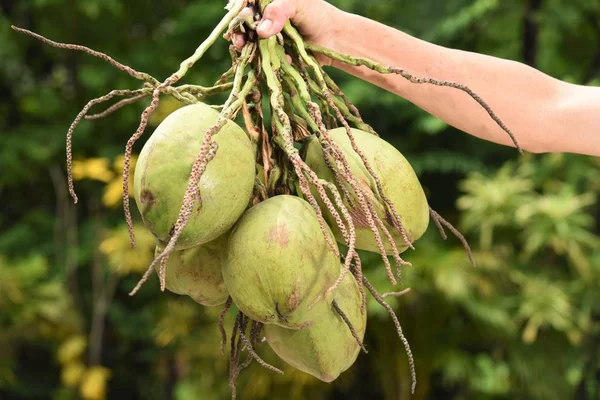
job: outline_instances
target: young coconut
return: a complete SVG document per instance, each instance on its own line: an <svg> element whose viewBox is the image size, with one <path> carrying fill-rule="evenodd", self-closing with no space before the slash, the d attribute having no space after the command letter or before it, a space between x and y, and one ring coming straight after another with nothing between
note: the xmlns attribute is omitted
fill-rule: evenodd
<svg viewBox="0 0 600 400"><path fill-rule="evenodd" d="M310 374L325 382L332 382L342 373L351 367L357 359L366 330L367 317L366 312L361 312L361 296L357 282L352 274L347 274L341 285L334 294L334 300L337 307L331 301L322 319L309 328L298 330L290 330L274 325L264 325L264 332L268 343L278 356L292 366L302 371ZM342 316L337 310L342 312L352 327L353 332Z"/></svg>
<svg viewBox="0 0 600 400"><path fill-rule="evenodd" d="M381 138L357 129L351 129L356 143L363 153L375 173L379 177L384 193L395 207L400 216L402 225L409 240L413 242L420 238L428 227L430 215L429 205L417 176L410 164L398 150ZM394 228L392 216L378 192L376 182L366 168L360 157L353 149L345 128L338 128L328 131L332 141L339 146L347 160L352 173L359 184L366 188L378 215L392 236L399 252L403 252L409 247L398 230ZM370 227L368 225L356 198L352 198L352 204L346 203L354 222L356 230L356 248L379 253L379 249ZM336 183L334 174L326 164L322 147L318 139L314 138L309 140L305 150L306 163L314 170L321 179ZM337 240L343 244L344 239L331 214L323 207L325 217L332 228ZM388 240L384 240L385 250L391 255L392 248ZM354 197L353 189L348 186L347 190ZM330 165L336 165L332 159Z"/></svg>
<svg viewBox="0 0 600 400"><path fill-rule="evenodd" d="M176 294L189 296L196 302L205 306L216 306L224 304L229 296L221 271L222 257L228 238L228 233L213 241L202 245L187 249L173 252L169 258L165 270L165 277L166 289ZM164 250L161 246L157 246L155 254L159 254Z"/></svg>
<svg viewBox="0 0 600 400"><path fill-rule="evenodd" d="M202 145L205 132L213 126L219 117L219 113L206 104L198 103L184 107L169 115L158 127L145 145L139 157L134 178L135 199L146 227L152 232L161 244L167 244L180 211L193 163ZM229 231L248 206L252 193L255 177L255 161L251 142L243 130L232 121L228 121L219 134L214 136L213 140L218 146L219 150L214 158L207 166L198 186L199 206L195 208L176 245L177 250L186 249L212 241Z"/></svg>
<svg viewBox="0 0 600 400"><path fill-rule="evenodd" d="M339 276L339 255L331 249L326 240L315 212L309 204L298 197L287 195L279 195L271 198L255 206L245 213L232 230L224 255L223 272L225 283L234 302L242 312L254 320L267 324L276 324L286 328L297 329L307 327L323 316L323 310L326 306L325 297L327 291L335 282ZM334 244L333 235L328 227L323 225Z"/></svg>

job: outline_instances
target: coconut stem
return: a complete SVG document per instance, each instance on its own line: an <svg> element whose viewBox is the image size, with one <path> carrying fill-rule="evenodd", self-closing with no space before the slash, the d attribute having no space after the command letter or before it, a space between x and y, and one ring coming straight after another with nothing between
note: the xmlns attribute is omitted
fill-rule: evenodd
<svg viewBox="0 0 600 400"><path fill-rule="evenodd" d="M229 27L230 23L234 20L243 8L245 1L243 0L236 0L231 6L228 12L214 29L209 36L196 50L192 56L181 62L180 67L172 76L177 80L183 78L194 64L199 61L208 49L212 46L225 30Z"/></svg>
<svg viewBox="0 0 600 400"><path fill-rule="evenodd" d="M437 212L430 208L430 213L431 217L439 231L443 239L446 240L447 236L444 230L444 227L448 228L461 242L467 253L469 259L473 267L476 267L476 263L473 256L471 249L465 237L449 222L442 217Z"/></svg>
<svg viewBox="0 0 600 400"><path fill-rule="evenodd" d="M332 240L330 236L321 210L315 198L310 191L309 183L304 175L305 168L298 151L294 146L290 119L283 109L284 105L284 99L281 84L276 76L279 76L281 63L275 52L275 48L277 44L275 37L259 40L259 47L262 59L262 68L271 94L270 101L273 112L274 123L281 138L280 144L294 166L296 174L299 180L299 185L303 193L315 211L319 220L322 232L329 246L336 255L340 254L337 246Z"/></svg>
<svg viewBox="0 0 600 400"><path fill-rule="evenodd" d="M300 181L299 186L301 191L307 198L317 213L325 238L338 255L338 247L332 243L323 218L321 210L312 194L309 182L316 188L325 206L332 214L348 246L348 252L343 272L333 286L328 289L327 293L337 289L350 269L351 262L356 254L355 245L356 236L353 221L335 185L321 180L300 158L296 149L289 145L291 138L287 138L289 146L285 146ZM292 77L297 81L302 101L310 100L306 86L298 73L294 74L291 68L286 69L287 61L285 54L280 48L276 48L279 58L277 65L283 68ZM338 207L341 211L348 225L347 229L337 210L333 205L324 187L329 188ZM283 119L287 118L281 109L284 96L278 96L279 102L273 106L276 112ZM263 66L268 83L272 70L265 64L273 54L266 54L263 58L265 62ZM278 130L285 134L288 129L282 126L282 122L275 119L275 125L282 127ZM280 91L280 87L274 87L274 91Z"/></svg>
<svg viewBox="0 0 600 400"><path fill-rule="evenodd" d="M384 299L388 297L401 297L407 294L411 291L411 288L407 288L399 292L390 292L382 294L381 297Z"/></svg>
<svg viewBox="0 0 600 400"><path fill-rule="evenodd" d="M359 129L378 136L372 127L365 123L356 108L343 93L331 78L321 68L321 73L325 79L327 86L336 96L340 96L342 100L338 97L332 96L333 101L336 106L344 116L345 119L351 122ZM307 73L305 78L311 93L315 95L321 101L323 109L329 117L335 120L335 117L330 112L329 104L322 90L312 78ZM317 62L312 56L311 58L315 63Z"/></svg>
<svg viewBox="0 0 600 400"><path fill-rule="evenodd" d="M416 377L416 372L412 352L408 341L404 335L401 325L395 313L392 308L389 304L385 302L381 296L367 279L366 277L363 277L363 284L369 291L376 301L387 310L395 325L399 336L404 346L409 362L410 371L412 383L411 390L412 394L414 394L416 387L417 380Z"/></svg>
<svg viewBox="0 0 600 400"><path fill-rule="evenodd" d="M182 85L176 88L178 93L188 93L194 96L199 100L220 93L227 91L232 90L233 86L232 82L227 83L216 84L211 87L205 87L197 85Z"/></svg>
<svg viewBox="0 0 600 400"><path fill-rule="evenodd" d="M115 97L120 96L134 96L142 92L141 91L123 90L113 90L107 94L98 98L89 101L80 112L72 123L67 132L66 139L66 152L67 174L68 186L69 192L75 204L78 203L78 198L75 191L72 168L72 141L73 133L75 129L93 106L110 100Z"/></svg>
<svg viewBox="0 0 600 400"><path fill-rule="evenodd" d="M364 66L374 71L384 74L396 74L402 77L408 81L415 84L428 84L437 86L448 87L460 90L466 93L481 106L500 128L509 135L518 151L523 155L523 151L513 133L494 112L492 109L480 96L467 86L455 82L438 80L427 77L416 77L406 70L399 67L386 67L381 64L363 57L356 57L346 54L339 53L318 45L306 43L306 48L314 52L322 54L332 59L354 66Z"/></svg>
<svg viewBox="0 0 600 400"><path fill-rule="evenodd" d="M240 367L239 362L242 344L241 339L237 337L240 330L246 328L241 326L242 324L242 314L238 313L232 329L231 341L230 362L229 384L232 394L232 399L237 399L237 379L240 371L248 365L252 359L250 355Z"/></svg>
<svg viewBox="0 0 600 400"><path fill-rule="evenodd" d="M106 54L89 48L84 46L72 44L67 44L53 41L31 31L11 25L11 28L15 31L32 37L52 47L83 52L106 61L119 70L126 72L132 77L149 83L154 85L158 85L158 81L150 75L136 70L115 60Z"/></svg>
<svg viewBox="0 0 600 400"><path fill-rule="evenodd" d="M324 150L329 147L333 149L341 174L352 187L358 199L359 204L378 245L382 258L388 272L388 277L395 286L397 282L391 270L391 266L387 257L387 253L377 226L381 226L384 230L388 230L383 223L376 223L375 220L379 218L373 207L366 204L370 201L366 194L356 181L345 157L338 145L332 141L322 120L319 107L309 99L305 99L311 112L320 128L320 134L321 140L327 142L327 146L324 145ZM327 104L340 116L339 111L335 106L331 100L331 94L321 73L320 66L307 53L302 39L298 32L288 22L283 29L293 41L299 54L301 59L310 67L317 78L321 92L327 100ZM354 150L359 154L370 173L374 174L362 152L357 147L350 132L349 137L353 145ZM390 243L398 266L404 265L395 246L393 239ZM403 230L401 224L398 224L401 233ZM387 200L386 196L380 196L385 200ZM374 176L375 181L378 182L378 178ZM345 174L341 171L345 169ZM392 208L393 213L396 208Z"/></svg>
<svg viewBox="0 0 600 400"><path fill-rule="evenodd" d="M341 105L336 97L336 104L345 115L346 119L354 123L357 128L370 133L374 135L379 136L375 130L369 125L364 122L360 113L356 106L352 103L335 82L325 71L321 71L324 77L328 87L335 95L340 97L343 101Z"/></svg>
<svg viewBox="0 0 600 400"><path fill-rule="evenodd" d="M246 349L251 356L253 358L257 361L259 365L273 372L284 375L283 371L267 363L263 360L258 355L254 350L253 346L251 342L245 335L243 331L240 331L240 336L244 344Z"/></svg>
<svg viewBox="0 0 600 400"><path fill-rule="evenodd" d="M395 205L386 197L380 180L374 171L363 152L356 143L350 127L339 109L334 102L331 91L328 87L324 76L324 72L314 57L310 57L298 32L289 23L285 29L296 45L301 56L313 71L321 90L339 122L344 126L354 151L359 155L365 167L376 183L378 193L386 205L390 212L394 226L400 233L404 241L409 247L414 248L401 222L400 216L396 210ZM397 249L394 248L394 255L398 254ZM394 240L389 243L394 247Z"/></svg>
<svg viewBox="0 0 600 400"><path fill-rule="evenodd" d="M86 115L85 118L87 120L95 120L104 118L108 116L126 106L134 103L149 96L152 90L142 89L143 93L132 97L124 99L114 104L108 108L103 112L91 115Z"/></svg>
<svg viewBox="0 0 600 400"><path fill-rule="evenodd" d="M152 100L150 104L142 113L139 126L133 135L128 141L126 145L125 151L123 171L123 178L122 182L123 194L122 198L124 213L130 239L131 248L135 248L135 236L132 218L130 209L129 194L129 175L131 164L131 158L134 144L142 135L147 125L150 116L158 106L159 102L159 97L162 89L170 85L171 81L167 80L155 88L152 93Z"/></svg>
<svg viewBox="0 0 600 400"><path fill-rule="evenodd" d="M209 36L196 50L194 54L180 64L180 68L162 83L155 88L153 92L151 104L146 108L142 114L141 120L137 130L129 140L126 147L123 175L123 204L125 217L130 238L131 246L135 248L135 237L130 209L129 198L128 178L132 148L135 143L142 135L147 125L149 117L155 110L158 106L160 93L176 83L186 75L189 70L205 53L216 41L224 30L226 30L232 21L242 9L245 2L244 0L238 0L230 6L229 11ZM244 49L252 48L254 46L248 45Z"/></svg>
<svg viewBox="0 0 600 400"><path fill-rule="evenodd" d="M340 307L335 300L333 300L332 305L337 314L339 315L348 327L352 335L365 354L369 354L364 344L358 335L350 320L349 319Z"/></svg>
<svg viewBox="0 0 600 400"><path fill-rule="evenodd" d="M221 339L220 349L222 354L224 354L224 352L227 340L227 334L224 327L224 321L227 314L233 303L231 296L229 296L220 314L218 322L218 328L220 333Z"/></svg>

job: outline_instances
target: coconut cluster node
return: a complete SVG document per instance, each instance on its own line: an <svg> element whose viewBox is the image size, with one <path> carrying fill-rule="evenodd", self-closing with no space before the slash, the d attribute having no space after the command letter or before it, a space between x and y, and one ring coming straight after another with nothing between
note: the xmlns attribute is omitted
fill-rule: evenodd
<svg viewBox="0 0 600 400"><path fill-rule="evenodd" d="M321 67L315 55L324 55L350 65L359 65L418 84L446 86L469 93L511 137L515 137L478 95L462 84L416 77L400 67L390 67L307 43L289 21L280 35L260 40L254 30L269 0L230 0L226 8L228 12L198 49L163 81L125 65L100 52L78 45L57 43L22 28L12 28L55 47L81 51L99 57L143 83L141 89L115 90L86 104L67 132L67 164L70 193L77 202L72 176L72 135L80 120L103 118L127 105L146 99L151 100L141 115L139 127L126 145L123 179L123 205L133 247L135 243L130 205L129 178L132 148L145 131L150 116L158 107L161 96L169 95L183 104L166 118L145 142L134 172L133 196L143 223L156 239L155 259L131 294L135 294L155 271L159 277L161 290L189 297L202 306L223 307L219 324L224 346L228 339L222 322L234 304L238 312L230 335L230 381L233 397L237 396L236 379L252 360L279 374L283 371L264 362L257 349L265 341L285 364L330 383L353 366L361 350L367 352L364 341L367 330L367 293L388 312L407 353L414 393L416 377L412 352L395 313L364 275L359 250L378 253L392 285L402 286L402 266L409 265L400 254L413 248L432 220L445 240L447 228L462 241L472 261L467 241L452 225L431 209L417 175L405 157L363 120L358 109ZM191 84L177 85L219 39L233 40L235 35L245 35L245 44L241 51L230 45L231 67L210 88ZM117 98L123 98L99 114L89 115L90 108ZM230 93L224 104L211 104L210 99L213 94ZM244 351L249 355L242 363L240 357Z"/></svg>

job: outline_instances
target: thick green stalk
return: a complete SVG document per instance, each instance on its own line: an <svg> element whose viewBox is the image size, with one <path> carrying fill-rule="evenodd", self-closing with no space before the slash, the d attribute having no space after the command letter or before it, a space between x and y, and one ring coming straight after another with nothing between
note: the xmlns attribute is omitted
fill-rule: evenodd
<svg viewBox="0 0 600 400"><path fill-rule="evenodd" d="M298 152L293 145L291 124L289 118L283 110L284 99L282 90L280 84L277 79L276 71L273 64L273 55L271 51L276 43L276 39L272 37L268 39L263 39L259 41L259 48L262 59L262 65L263 73L266 78L267 84L271 93L270 98L271 106L273 110L273 117L278 119L282 124L280 134L284 140L286 152L291 155Z"/></svg>
<svg viewBox="0 0 600 400"><path fill-rule="evenodd" d="M305 82L296 69L291 66L288 62L283 48L279 47L277 50L280 61L281 68L284 73L283 79L295 93L290 93L290 97L295 108L307 122L313 132L318 132L319 130L317 125L306 109L306 104L312 100Z"/></svg>
<svg viewBox="0 0 600 400"><path fill-rule="evenodd" d="M197 85L182 85L178 87L172 88L180 93L188 93L196 97L203 98L211 96L215 94L231 90L233 87L233 83L229 83L221 84L210 87L205 87Z"/></svg>
<svg viewBox="0 0 600 400"><path fill-rule="evenodd" d="M190 68L199 60L200 60L205 53L216 41L229 26L242 9L244 5L244 0L237 0L231 7L229 11L211 33L207 39L197 48L193 55L188 58L181 63L179 70L174 73L171 77L176 81L184 77Z"/></svg>
<svg viewBox="0 0 600 400"><path fill-rule="evenodd" d="M362 118L358 109L352 103L342 91L333 79L324 71L323 72L327 86L334 92L334 94L342 98L344 106L343 108L339 106L338 107L345 114L347 119L355 124L357 128L365 131L377 136L379 136L375 130L369 125L364 122ZM335 98L337 104L339 103L339 99Z"/></svg>
<svg viewBox="0 0 600 400"><path fill-rule="evenodd" d="M331 96L335 104L340 110L346 119L354 124L357 128L373 134L376 134L372 127L368 125L360 118L352 114L346 103L335 96ZM307 95L310 99L310 94L308 94L308 89L314 93L321 100L323 109L333 118L332 114L329 114L327 101L321 90L315 81L310 76L306 78L308 82ZM298 72L294 70L299 78L293 77L302 81L306 88L306 82L302 78ZM334 85L333 81L325 73L323 75L327 83L327 78ZM340 89L336 86L331 88L337 91Z"/></svg>
<svg viewBox="0 0 600 400"><path fill-rule="evenodd" d="M382 230L392 249L394 258L398 267L406 263L400 257L394 240L389 240L391 236L388 229L383 223L380 216L375 212L373 206L353 176L346 158L337 144L332 141L324 126L321 130L321 141L335 149L339 156L338 165L341 173L353 189L358 199L359 204L367 220L369 226L376 240L390 280L394 286L397 282L391 268L379 229ZM370 166L364 154L356 144L349 126L334 103L332 94L326 83L319 63L307 53L303 38L293 26L288 22L284 28L285 33L291 38L301 58L312 70L323 94L326 98L327 102L336 113L341 123L343 123L354 150L361 158L365 167L376 182L378 193L388 207L394 221L394 226L402 235L406 243L412 246L407 237L394 204L383 193L381 182Z"/></svg>
<svg viewBox="0 0 600 400"><path fill-rule="evenodd" d="M289 95L291 101L295 111L299 113L301 117L305 120L308 125L313 132L319 132L318 127L314 120L308 112L305 105L302 100L298 94L299 90L296 85L294 81L288 76L284 76L283 79L288 89Z"/></svg>
<svg viewBox="0 0 600 400"><path fill-rule="evenodd" d="M302 160L298 150L294 147L294 143L290 119L284 110L284 98L281 85L277 77L280 72L279 68L282 64L278 61L273 60L278 58L276 47L280 46L277 42L275 37L258 41L262 59L262 69L267 81L267 84L271 93L270 97L272 110L272 117L283 142L283 149L289 158L294 168L299 181L300 190L306 197L308 201L316 212L324 237L332 251L339 255L339 249L328 233L322 211L310 189L310 182L316 185L322 200L327 205L329 210L335 215L337 220L341 220L337 211L332 205L322 185L318 185L318 178L314 172L310 170ZM345 226L341 223L340 230L345 231ZM311 182L307 179L306 174L310 177ZM352 247L351 251L355 251Z"/></svg>
<svg viewBox="0 0 600 400"><path fill-rule="evenodd" d="M238 59L238 63L235 68L235 73L234 80L232 86L232 93L238 93L241 89L242 83L244 76L245 70L249 62L249 58L253 51L255 47L255 43L247 43L244 47L242 51L242 56ZM231 95L224 104L224 108L228 108L232 103L237 98Z"/></svg>

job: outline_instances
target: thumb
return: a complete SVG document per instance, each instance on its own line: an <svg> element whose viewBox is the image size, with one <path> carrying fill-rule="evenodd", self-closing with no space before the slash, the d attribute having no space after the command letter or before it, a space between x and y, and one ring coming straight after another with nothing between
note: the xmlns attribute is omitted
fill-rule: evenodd
<svg viewBox="0 0 600 400"><path fill-rule="evenodd" d="M277 34L282 30L286 22L295 16L296 10L292 0L275 0L274 2L268 5L265 9L263 17L256 30L259 36L263 38L267 38Z"/></svg>

